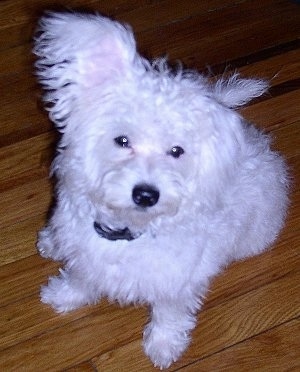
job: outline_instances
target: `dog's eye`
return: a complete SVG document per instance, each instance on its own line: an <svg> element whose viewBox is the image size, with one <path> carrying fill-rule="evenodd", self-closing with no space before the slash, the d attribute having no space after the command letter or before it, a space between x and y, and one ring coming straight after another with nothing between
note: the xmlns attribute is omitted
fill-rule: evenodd
<svg viewBox="0 0 300 372"><path fill-rule="evenodd" d="M184 155L184 149L179 146L176 146L172 147L170 151L167 152L168 155L170 155L175 158L179 158L183 153Z"/></svg>
<svg viewBox="0 0 300 372"><path fill-rule="evenodd" d="M119 146L124 148L128 148L130 147L130 143L128 138L127 137L122 135L123 136L119 136L114 139L114 142Z"/></svg>

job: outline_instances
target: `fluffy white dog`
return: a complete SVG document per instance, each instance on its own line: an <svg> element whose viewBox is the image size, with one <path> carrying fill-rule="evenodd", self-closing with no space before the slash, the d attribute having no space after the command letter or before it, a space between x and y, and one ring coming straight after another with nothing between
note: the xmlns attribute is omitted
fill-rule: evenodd
<svg viewBox="0 0 300 372"><path fill-rule="evenodd" d="M151 63L138 55L133 34L129 27L101 16L72 13L50 13L41 19L35 39L35 54L39 57L36 65L39 78L46 90L45 98L52 120L62 135L52 169L57 178L57 203L49 223L39 234L38 248L42 256L64 261L65 265L59 276L50 278L48 285L42 288L41 297L43 302L51 305L57 312L66 312L87 304L94 304L103 296L121 303L148 304L151 310L151 319L144 332L144 350L156 367L165 368L178 359L186 348L211 277L231 262L260 253L272 243L281 229L286 212L288 179L285 164L278 154L270 150L268 137L247 123L233 109L264 93L268 85L259 79L242 79L236 74L227 80L222 79L212 85L203 76L191 71L170 71L164 59L158 59Z"/></svg>

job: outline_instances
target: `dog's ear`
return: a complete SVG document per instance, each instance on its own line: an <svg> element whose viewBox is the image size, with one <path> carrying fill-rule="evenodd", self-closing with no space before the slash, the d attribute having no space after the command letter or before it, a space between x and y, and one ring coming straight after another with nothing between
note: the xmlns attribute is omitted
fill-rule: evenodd
<svg viewBox="0 0 300 372"><path fill-rule="evenodd" d="M216 100L221 103L228 107L233 108L244 105L252 99L260 96L268 90L269 84L265 80L257 79L252 79L240 78L238 73L236 73L228 78L222 78L217 81L213 88L213 95Z"/></svg>
<svg viewBox="0 0 300 372"><path fill-rule="evenodd" d="M71 110L70 106L75 97L80 96L84 90L98 85L102 86L113 83L118 79L126 79L127 74L134 69L139 69L143 67L143 61L136 51L136 46L133 34L129 27L99 15L92 14L62 13L50 12L41 18L34 40L35 44L33 51L38 57L36 64L38 78L46 90L45 101L51 104L50 117L58 126L63 126L64 119Z"/></svg>

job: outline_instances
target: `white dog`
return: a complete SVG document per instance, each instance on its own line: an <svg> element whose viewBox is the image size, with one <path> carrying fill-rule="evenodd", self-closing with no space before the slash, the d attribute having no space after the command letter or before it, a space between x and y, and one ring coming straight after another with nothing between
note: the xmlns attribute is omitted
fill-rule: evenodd
<svg viewBox="0 0 300 372"><path fill-rule="evenodd" d="M48 285L42 288L41 297L43 302L51 305L57 312L66 312L87 304L95 303L104 296L122 303L148 304L151 310L151 319L144 332L144 350L156 367L165 368L178 359L186 348L211 277L232 261L255 255L266 249L274 240L282 227L288 202L287 193L288 179L285 164L278 154L270 150L268 137L244 121L233 109L264 93L268 85L259 79L242 79L236 74L211 85L205 77L190 71L171 71L163 58L150 63L137 53L134 37L130 28L101 16L72 13L50 13L42 18L35 39L35 53L39 58L36 64L39 78L46 90L45 100L48 104L50 117L62 135L52 169L57 178L57 204L48 225L39 233L38 248L42 256L64 261L65 265L59 276L50 278Z"/></svg>

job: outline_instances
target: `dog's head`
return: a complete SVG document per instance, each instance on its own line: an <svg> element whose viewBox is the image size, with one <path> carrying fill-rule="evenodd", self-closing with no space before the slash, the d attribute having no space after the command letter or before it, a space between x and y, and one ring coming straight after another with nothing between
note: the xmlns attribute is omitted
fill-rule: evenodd
<svg viewBox="0 0 300 372"><path fill-rule="evenodd" d="M181 70L171 72L163 58L150 63L137 53L134 37L129 27L97 15L82 15L70 13L50 13L41 19L35 42L34 52L39 58L36 64L39 78L46 90L45 98L52 120L63 134L54 168L62 185L80 200L89 201L95 214L94 219L104 219L107 226L121 228L128 227L134 231L140 231L164 217L193 213L193 208L215 203L223 187L233 174L244 143L242 120L232 109L263 93L268 86L262 80L241 79L236 75L211 85L202 75Z"/></svg>

